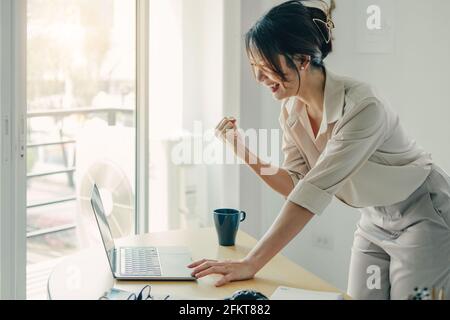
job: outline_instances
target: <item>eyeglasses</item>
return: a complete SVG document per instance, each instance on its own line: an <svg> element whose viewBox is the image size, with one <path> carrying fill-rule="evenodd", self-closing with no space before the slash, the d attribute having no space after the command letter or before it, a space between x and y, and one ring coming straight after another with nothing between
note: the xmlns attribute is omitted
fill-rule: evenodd
<svg viewBox="0 0 450 320"><path fill-rule="evenodd" d="M152 289L150 285L146 285L146 286L142 288L138 294L134 293L132 293L125 298L125 300L155 300L155 297L151 295L151 289ZM100 300L117 300L112 298L105 295L100 298ZM170 297L170 295L166 295L162 300L168 300Z"/></svg>
<svg viewBox="0 0 450 320"><path fill-rule="evenodd" d="M153 298L151 295L151 287L148 285L146 285L139 293L137 296L135 293L130 294L127 299L128 300L153 300Z"/></svg>

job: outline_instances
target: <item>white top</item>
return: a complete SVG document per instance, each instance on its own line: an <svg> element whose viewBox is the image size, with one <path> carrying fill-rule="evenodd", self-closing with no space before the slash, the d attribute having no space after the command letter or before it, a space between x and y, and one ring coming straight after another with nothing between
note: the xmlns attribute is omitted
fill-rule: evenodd
<svg viewBox="0 0 450 320"><path fill-rule="evenodd" d="M283 150L285 157L283 168L287 170L291 176L295 187L287 199L309 210L315 214L321 214L335 196L345 203L356 208L391 205L404 200L424 182L430 171L433 163L431 155L418 146L405 132L400 123L398 115L376 94L372 87L364 83L345 77L338 76L326 69L326 78L323 117L317 137L314 136L306 110L301 104L295 104L296 98L292 97L283 101L280 122L283 132Z"/></svg>

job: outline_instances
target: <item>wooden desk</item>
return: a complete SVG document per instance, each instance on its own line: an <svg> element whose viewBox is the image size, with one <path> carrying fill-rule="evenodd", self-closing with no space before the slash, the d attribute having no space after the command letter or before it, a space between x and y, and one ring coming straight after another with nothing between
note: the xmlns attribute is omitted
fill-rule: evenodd
<svg viewBox="0 0 450 320"><path fill-rule="evenodd" d="M96 300L106 291L113 287L131 291L136 291L150 283L152 287L152 294L169 294L189 299L223 299L238 290L245 289L254 289L261 292L269 297L279 285L288 286L312 290L340 292L340 291L283 256L278 255L258 273L254 279L247 281L234 282L219 288L213 285L221 275L212 275L193 282L139 282L117 281L112 277L103 247L96 247L66 258L54 269L48 280L48 291L49 299L64 300ZM220 260L227 259L239 259L245 257L256 243L255 239L240 230L238 234L235 247L222 247L218 245L216 233L213 228L175 231L156 233L126 238L116 241L116 245L143 246L186 246L190 248L194 261L204 258Z"/></svg>

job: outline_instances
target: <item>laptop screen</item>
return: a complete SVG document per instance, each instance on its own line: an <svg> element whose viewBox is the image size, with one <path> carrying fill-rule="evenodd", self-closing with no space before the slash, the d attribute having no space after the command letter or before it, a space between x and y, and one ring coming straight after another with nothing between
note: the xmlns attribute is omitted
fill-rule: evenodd
<svg viewBox="0 0 450 320"><path fill-rule="evenodd" d="M108 258L110 265L112 271L114 272L113 257L113 253L115 248L115 244L105 213L99 190L98 189L97 185L94 185L91 197L91 203L97 223L101 236Z"/></svg>

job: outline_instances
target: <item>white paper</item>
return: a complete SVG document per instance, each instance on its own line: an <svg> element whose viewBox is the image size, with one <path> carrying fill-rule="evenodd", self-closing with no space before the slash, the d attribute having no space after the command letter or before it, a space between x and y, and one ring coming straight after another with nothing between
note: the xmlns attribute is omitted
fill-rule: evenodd
<svg viewBox="0 0 450 320"><path fill-rule="evenodd" d="M342 293L334 292L325 292L305 290L296 288L286 287L281 286L277 288L270 298L270 300L344 300L344 297Z"/></svg>

